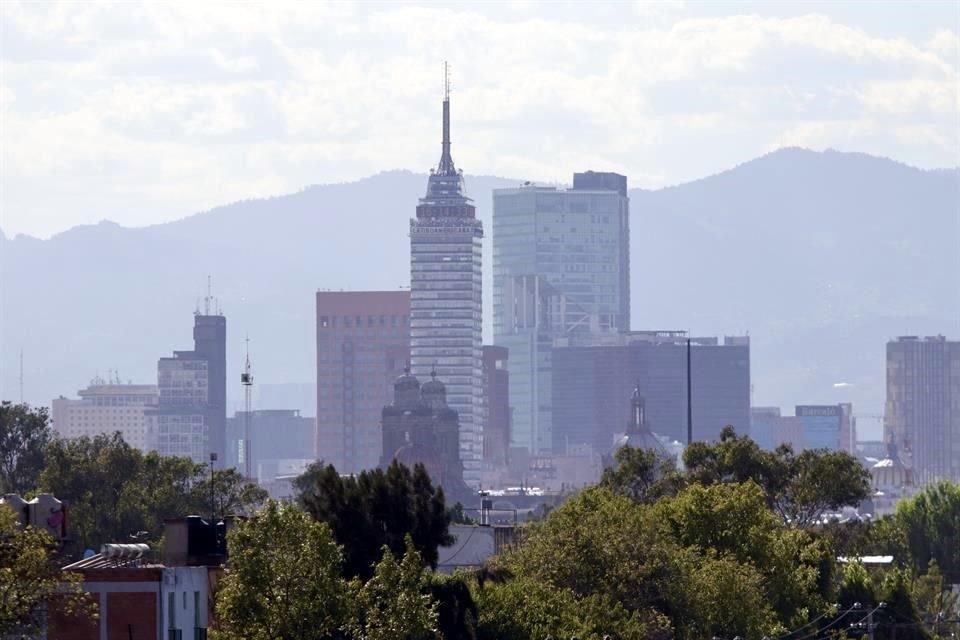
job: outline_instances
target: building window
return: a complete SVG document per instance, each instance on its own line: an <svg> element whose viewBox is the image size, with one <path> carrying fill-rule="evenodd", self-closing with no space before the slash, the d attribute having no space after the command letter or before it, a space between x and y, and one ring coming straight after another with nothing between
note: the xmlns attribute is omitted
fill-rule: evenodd
<svg viewBox="0 0 960 640"><path fill-rule="evenodd" d="M320 320L320 324L321 328L325 328L329 327L329 317L327 316L321 316Z"/></svg>

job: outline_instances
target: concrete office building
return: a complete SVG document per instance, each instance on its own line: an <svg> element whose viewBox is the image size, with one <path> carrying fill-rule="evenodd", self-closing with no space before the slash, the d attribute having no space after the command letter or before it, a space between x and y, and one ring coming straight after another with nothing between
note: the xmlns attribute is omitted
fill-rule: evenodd
<svg viewBox="0 0 960 640"><path fill-rule="evenodd" d="M852 413L852 405L847 403L831 405L799 405L795 407L795 415L803 426L805 448L812 449L827 449L835 451L842 450L854 454L855 448L855 439L851 440L855 435L854 420Z"/></svg>
<svg viewBox="0 0 960 640"><path fill-rule="evenodd" d="M299 410L268 409L251 411L249 416L250 436L250 453L251 471L246 474L262 483L273 474L273 470L292 460L315 460L315 419L301 416ZM247 415L246 411L237 411L227 422L227 466L243 470L245 462L242 442L245 438Z"/></svg>
<svg viewBox="0 0 960 640"><path fill-rule="evenodd" d="M158 380L159 394L157 406L146 410L147 426L147 447L164 455L189 457L196 462L207 463L211 453L215 453L220 462L226 459L226 318L220 313L211 312L211 300L208 296L204 313L196 312L194 316L194 349L190 351L174 351L173 356L158 360Z"/></svg>
<svg viewBox="0 0 960 640"><path fill-rule="evenodd" d="M120 432L125 442L142 451L147 450L145 409L156 405L158 401L158 387L154 385L123 384L118 381L109 382L96 377L87 388L78 391L79 399L57 398L52 401L52 426L58 437L67 439L87 436L92 438L98 435Z"/></svg>
<svg viewBox="0 0 960 640"><path fill-rule="evenodd" d="M558 454L589 445L595 452L604 453L612 447L614 435L629 421L629 406L624 401L636 387L645 400L645 420L651 431L683 443L687 441L687 337L683 331L638 331L613 336L573 338L558 342L552 351L554 412L553 449ZM693 440L715 441L725 425L731 425L740 433L748 433L750 426L750 389L749 338L744 337L692 337L691 358Z"/></svg>
<svg viewBox="0 0 960 640"><path fill-rule="evenodd" d="M434 370L446 385L448 405L459 414L460 424L459 442L465 481L472 486L478 484L483 451L483 430L485 422L482 361L481 245L483 235L482 222L476 218L475 206L465 194L462 173L456 169L451 155L449 90L443 100L442 152L438 167L430 173L426 194L416 207L416 218L410 221L411 264L410 319L411 374L426 380Z"/></svg>
<svg viewBox="0 0 960 640"><path fill-rule="evenodd" d="M887 369L887 388L884 430L886 440L896 445L900 455L913 470L913 480L920 486L942 479L960 481L960 341L949 341L943 336L926 337L904 336L887 343L886 357Z"/></svg>
<svg viewBox="0 0 960 640"><path fill-rule="evenodd" d="M317 412L314 456L344 473L358 473L363 470L375 468L380 460L382 439L380 426L381 410L392 399L392 384L408 364L410 295L408 291L359 291L333 292L319 291L316 295L317 335Z"/></svg>
<svg viewBox="0 0 960 640"><path fill-rule="evenodd" d="M553 449L552 414L551 350L554 339L577 335L596 335L630 330L629 205L626 177L613 173L587 172L574 174L573 189L526 185L513 189L499 189L494 192L493 232L494 250L494 343L509 348L510 397L513 410L512 445L526 447L533 455Z"/></svg>
<svg viewBox="0 0 960 640"><path fill-rule="evenodd" d="M795 416L783 416L779 407L751 407L749 436L762 448L766 450L773 450L782 444L790 444L796 453L806 448L803 422Z"/></svg>

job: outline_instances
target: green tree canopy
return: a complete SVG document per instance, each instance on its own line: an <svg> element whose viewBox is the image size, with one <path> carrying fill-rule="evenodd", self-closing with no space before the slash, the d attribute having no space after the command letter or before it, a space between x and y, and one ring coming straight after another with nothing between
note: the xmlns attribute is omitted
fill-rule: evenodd
<svg viewBox="0 0 960 640"><path fill-rule="evenodd" d="M411 536L407 535L405 539L405 553L399 563L388 547L384 546L381 559L374 568L373 575L365 583L357 578L351 581L349 588L350 611L344 629L352 640L440 640L443 636L439 633L437 604L428 591L429 581L422 558L413 543Z"/></svg>
<svg viewBox="0 0 960 640"><path fill-rule="evenodd" d="M895 517L898 525L902 528L915 572L922 573L934 559L948 582L960 584L960 484L942 481L936 484L927 486L911 499L903 500L896 506Z"/></svg>
<svg viewBox="0 0 960 640"><path fill-rule="evenodd" d="M125 443L117 432L111 436L102 435L50 442L46 451L46 463L39 480L39 488L52 493L69 505L68 535L75 541L77 552L112 542L129 542L134 537L155 543L161 538L164 520L194 514L206 516L211 513L209 479L205 466L184 458L159 456L155 451L145 454ZM266 492L242 479L235 470L217 470L213 476L220 516L226 505L247 513L266 498Z"/></svg>
<svg viewBox="0 0 960 640"><path fill-rule="evenodd" d="M228 536L228 561L217 597L216 608L219 627L217 637L223 640L324 640L334 637L347 618L347 585L341 576L342 552L326 523L316 522L299 509L270 501L257 517L237 525Z"/></svg>
<svg viewBox="0 0 960 640"><path fill-rule="evenodd" d="M80 575L61 573L57 546L47 532L31 527L20 527L13 510L0 504L0 637L35 637L42 625L41 608L54 596L63 614L95 619L97 615L96 605L87 600L80 589Z"/></svg>
<svg viewBox="0 0 960 640"><path fill-rule="evenodd" d="M599 484L617 493L628 497L639 502L653 502L663 496L675 493L683 479L677 474L676 466L672 459L666 458L652 450L623 446L616 451L614 458L615 465L604 470Z"/></svg>
<svg viewBox="0 0 960 640"><path fill-rule="evenodd" d="M380 469L361 472L358 476L342 477L332 465L313 464L295 482L298 503L316 519L325 522L330 526L337 541L344 547L345 559L344 571L347 577L359 576L366 579L372 576L374 564L380 560L384 545L397 557L402 556L406 549L405 539L409 534L417 551L430 567L436 567L439 546L452 544L454 540L449 533L450 515L444 503L442 488L435 488L423 466L419 464L412 470L394 461L386 471Z"/></svg>
<svg viewBox="0 0 960 640"><path fill-rule="evenodd" d="M848 506L856 506L870 494L870 474L856 458L845 452L824 450L807 450L796 456L790 445L782 445L772 452L763 450L750 438L737 435L732 427L725 427L718 442L713 443L701 442L692 443L684 452L687 481L702 484L753 481L764 490L769 505L784 521L796 526L805 527L817 524L824 514Z"/></svg>
<svg viewBox="0 0 960 640"><path fill-rule="evenodd" d="M494 561L523 583L536 583L543 598L572 598L581 604L594 597L616 605L646 625L644 633L669 635L672 628L679 637L706 637L710 634L755 637L797 627L827 608L822 573L832 558L827 546L808 532L785 525L768 507L765 492L753 482L692 485L649 506L601 487L586 489L566 501L540 522L524 527L521 544ZM479 587L477 598L481 619L493 624L483 603L510 596L512 587Z"/></svg>
<svg viewBox="0 0 960 640"><path fill-rule="evenodd" d="M36 489L38 479L44 463L44 450L52 438L47 409L43 407L34 409L25 404L14 404L4 400L0 405L0 494L11 493L23 494Z"/></svg>

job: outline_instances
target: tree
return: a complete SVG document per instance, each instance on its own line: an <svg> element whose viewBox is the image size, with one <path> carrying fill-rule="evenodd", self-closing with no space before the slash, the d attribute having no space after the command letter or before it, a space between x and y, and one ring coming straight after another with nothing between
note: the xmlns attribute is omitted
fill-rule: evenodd
<svg viewBox="0 0 960 640"><path fill-rule="evenodd" d="M913 599L921 619L934 634L939 636L941 632L946 630L946 620L957 620L960 616L960 594L952 592L939 569L936 561L931 561L926 573L915 580L912 593Z"/></svg>
<svg viewBox="0 0 960 640"><path fill-rule="evenodd" d="M37 489L37 483L44 461L44 450L52 438L52 431L49 425L47 409L43 407L34 409L25 404L14 404L4 400L0 405L0 494L11 493L21 494Z"/></svg>
<svg viewBox="0 0 960 640"><path fill-rule="evenodd" d="M885 606L873 616L877 628L874 637L879 640L923 640L930 637L922 626L920 616L912 597L911 578L908 570L894 568L884 574L880 588L880 598Z"/></svg>
<svg viewBox="0 0 960 640"><path fill-rule="evenodd" d="M429 577L427 591L438 608L437 629L444 640L476 640L476 630L479 611L468 584L466 575L447 575L432 573Z"/></svg>
<svg viewBox="0 0 960 640"><path fill-rule="evenodd" d="M960 484L943 481L927 486L911 499L904 500L897 504L895 515L897 522L903 529L915 573L921 573L926 569L931 560L935 560L948 583L960 583Z"/></svg>
<svg viewBox="0 0 960 640"><path fill-rule="evenodd" d="M157 543L163 534L163 523L167 519L193 514L210 515L210 480L205 467L186 458L161 456L155 452L144 454L123 441L118 432L110 436L105 435L53 441L47 446L46 465L41 473L39 485L69 505L69 536L76 542L76 552L113 542L129 542L132 538ZM214 472L218 515L223 515L226 508L247 514L267 497L262 489L246 481L233 469Z"/></svg>
<svg viewBox="0 0 960 640"><path fill-rule="evenodd" d="M837 511L846 506L858 506L871 492L871 478L869 473L855 457L844 451L806 450L794 458L792 452L785 448L778 450L786 466L789 480L783 494L777 502L785 519L798 526L807 526L819 522L824 513Z"/></svg>
<svg viewBox="0 0 960 640"><path fill-rule="evenodd" d="M406 548L402 559L399 563L388 547L384 546L381 559L375 567L371 578L364 583L356 578L350 583L350 613L344 629L353 640L425 640L442 638L438 628L438 617L437 604L428 592L429 582L422 559L409 534L405 540Z"/></svg>
<svg viewBox="0 0 960 640"><path fill-rule="evenodd" d="M480 616L478 637L482 640L541 640L545 638L593 640L601 640L607 636L621 640L665 640L672 637L669 621L655 613L646 617L640 612L629 612L619 603L604 595L592 595L579 600L569 589L562 589L528 578L521 578L504 583L493 583L477 587Z"/></svg>
<svg viewBox="0 0 960 640"><path fill-rule="evenodd" d="M347 614L347 586L340 574L342 551L325 523L313 521L309 516L296 508L269 501L256 518L238 524L228 535L228 560L217 596L216 609L219 626L216 637L226 640L324 640L334 637L344 624Z"/></svg>
<svg viewBox="0 0 960 640"><path fill-rule="evenodd" d="M81 578L78 574L62 573L59 568L57 549L55 542L46 532L32 527L21 527L11 509L0 505L0 636L5 637L16 634L30 637L39 632L41 624L40 611L42 606L55 597L62 613L96 620L97 612L96 605L86 599L80 587Z"/></svg>
<svg viewBox="0 0 960 640"><path fill-rule="evenodd" d="M857 459L846 452L822 450L807 450L796 456L790 445L782 445L772 452L762 450L754 441L747 437L738 436L732 427L725 427L717 443L696 442L691 445L683 452L688 481L701 484L753 481L765 491L769 506L787 523L801 527L817 524L826 512L838 510L845 506L856 506L870 494L870 475Z"/></svg>
<svg viewBox="0 0 960 640"><path fill-rule="evenodd" d="M676 471L676 466L672 459L668 459L654 451L627 446L618 449L615 454L615 466L605 469L599 485L639 502L654 502L658 497L675 493L681 480Z"/></svg>
<svg viewBox="0 0 960 640"><path fill-rule="evenodd" d="M690 587L691 615L678 618L678 628L689 637L700 638L720 637L725 638L741 637L756 638L784 632L783 627L778 624L765 590L764 577L758 569L751 564L739 562L732 556L719 556L709 554L699 562L689 567L691 571L687 581Z"/></svg>
<svg viewBox="0 0 960 640"><path fill-rule="evenodd" d="M268 492L255 483L251 482L234 468L214 470L212 477L206 472L202 472L198 481L193 482L193 487L189 494L191 504L194 511L203 514L212 513L218 516L231 515L252 516L268 499Z"/></svg>
<svg viewBox="0 0 960 640"><path fill-rule="evenodd" d="M398 558L406 549L405 539L408 534L424 561L432 568L436 567L439 546L452 544L453 539L449 532L451 515L445 507L443 489L434 487L423 466L418 464L413 471L394 461L386 471L380 469L362 472L357 476L342 477L332 465L313 464L295 482L298 503L316 519L329 525L336 539L345 549L344 573L349 578L357 576L366 579L372 576L374 564L380 560L384 545Z"/></svg>
<svg viewBox="0 0 960 640"><path fill-rule="evenodd" d="M727 576L731 587L743 588L741 601L750 602L752 585L760 587L764 608L751 607L750 611L760 617L741 617L746 627L768 626L768 631L777 623L786 628L803 624L810 612L824 611L829 587L820 581L821 574L832 566L832 552L823 542L806 531L787 526L768 508L764 491L752 481L703 486L694 484L673 497L661 500L653 508L661 537L672 541L694 555L677 554L677 560L688 573L687 580L693 583L683 591L691 595L692 620L713 620L704 611L729 610L718 593L706 610L699 603L711 593L699 580L712 572ZM763 624L762 619L771 611L776 615ZM735 562L747 568L734 568L730 562ZM730 632L731 636L745 634Z"/></svg>

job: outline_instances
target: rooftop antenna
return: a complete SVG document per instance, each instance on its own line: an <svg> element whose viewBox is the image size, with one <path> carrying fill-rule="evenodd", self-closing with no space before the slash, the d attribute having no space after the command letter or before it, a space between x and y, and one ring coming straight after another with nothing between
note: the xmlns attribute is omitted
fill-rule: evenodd
<svg viewBox="0 0 960 640"><path fill-rule="evenodd" d="M244 388L244 432L243 451L244 469L248 478L253 479L252 466L251 437L250 432L253 378L251 365L249 355L249 336L245 338L246 346L246 355L244 371L241 375L241 383Z"/></svg>
<svg viewBox="0 0 960 640"><path fill-rule="evenodd" d="M212 298L211 287L211 277L208 273L207 280L207 294L204 300L204 315L210 316Z"/></svg>
<svg viewBox="0 0 960 640"><path fill-rule="evenodd" d="M450 73L448 61L444 61L444 100L449 102L450 92Z"/></svg>

